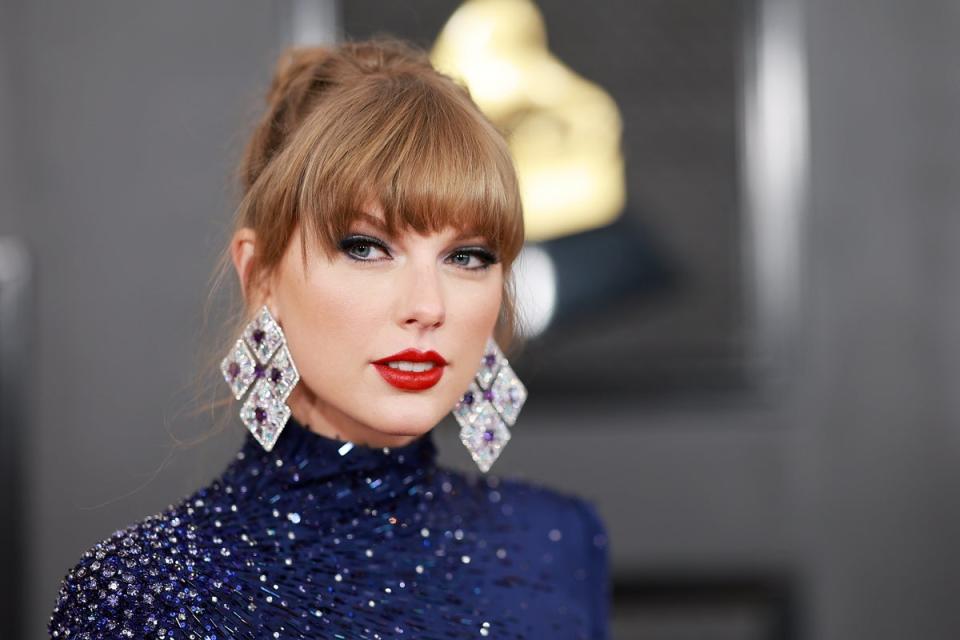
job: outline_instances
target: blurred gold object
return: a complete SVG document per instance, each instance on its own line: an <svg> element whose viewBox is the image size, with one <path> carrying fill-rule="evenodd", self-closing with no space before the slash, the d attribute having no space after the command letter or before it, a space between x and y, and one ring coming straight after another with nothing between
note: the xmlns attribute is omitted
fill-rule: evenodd
<svg viewBox="0 0 960 640"><path fill-rule="evenodd" d="M481 109L506 135L518 169L528 241L541 241L609 224L620 215L625 202L624 162L620 150L622 122L616 103L604 90L564 66L547 48L546 30L540 11L531 0L467 0L453 13L438 36L430 56L439 69L464 83Z"/></svg>

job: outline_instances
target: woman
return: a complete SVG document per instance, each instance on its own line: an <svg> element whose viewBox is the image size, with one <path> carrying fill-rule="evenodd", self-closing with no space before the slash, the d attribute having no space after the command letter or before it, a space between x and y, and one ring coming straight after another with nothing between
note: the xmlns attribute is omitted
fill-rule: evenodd
<svg viewBox="0 0 960 640"><path fill-rule="evenodd" d="M515 315L509 268L523 244L523 223L516 176L505 142L460 86L434 70L423 52L396 40L346 43L335 49L296 48L280 57L266 110L240 163L244 192L222 268L236 270L244 305L220 368L248 432L241 450L217 479L166 510L129 526L90 548L64 579L48 628L54 638L463 638L606 638L609 594L606 531L592 504L521 480L485 475L508 439L526 392L502 355L513 339ZM432 430L451 409L462 427L461 436L483 475L464 474L437 466Z"/></svg>

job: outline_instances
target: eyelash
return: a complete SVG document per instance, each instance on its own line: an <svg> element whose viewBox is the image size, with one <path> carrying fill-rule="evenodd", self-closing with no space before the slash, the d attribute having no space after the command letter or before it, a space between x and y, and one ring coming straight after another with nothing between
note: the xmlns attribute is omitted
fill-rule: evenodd
<svg viewBox="0 0 960 640"><path fill-rule="evenodd" d="M376 247L385 252L389 253L385 245L381 242L373 238L366 236L352 236L341 240L340 245L341 251L346 254L348 258L357 262L377 262L380 260L359 258L351 254L349 251L358 246L363 246L367 245ZM479 266L473 267L458 266L467 271L481 271L485 270L498 261L495 255L481 248L462 248L454 251L451 255L463 255L474 256L478 258L484 263Z"/></svg>

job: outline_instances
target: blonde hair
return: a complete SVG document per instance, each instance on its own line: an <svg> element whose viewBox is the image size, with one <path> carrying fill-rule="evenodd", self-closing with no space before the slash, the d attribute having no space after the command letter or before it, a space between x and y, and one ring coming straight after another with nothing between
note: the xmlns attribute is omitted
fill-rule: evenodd
<svg viewBox="0 0 960 640"><path fill-rule="evenodd" d="M439 231L448 226L483 236L501 261L504 277L502 303L493 336L505 352L518 344L516 300L511 268L524 243L522 206L514 163L502 134L481 112L465 87L433 68L426 52L403 40L380 37L368 40L344 42L335 47L290 47L280 54L266 99L267 107L245 147L236 174L242 194L235 213L234 229L253 228L257 244L246 286L256 285L278 265L298 224L301 228L301 254L306 261L306 242L315 241L331 256L352 223L372 200L381 206L390 235L409 227L420 233ZM249 318L245 300L227 318L233 326L206 369L216 368ZM219 258L209 300L232 268L228 245ZM210 405L211 409L232 399L220 379L225 398Z"/></svg>

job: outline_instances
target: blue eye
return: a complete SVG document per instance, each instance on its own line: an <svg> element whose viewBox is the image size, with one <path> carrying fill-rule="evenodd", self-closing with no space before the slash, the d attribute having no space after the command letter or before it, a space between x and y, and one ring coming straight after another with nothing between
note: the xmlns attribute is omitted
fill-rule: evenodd
<svg viewBox="0 0 960 640"><path fill-rule="evenodd" d="M390 257L389 250L382 242L372 237L355 235L342 239L339 244L340 250L352 260L359 262L378 262ZM498 261L497 257L489 251L481 247L457 248L446 260L466 271L483 271ZM370 258L372 251L382 251L387 258Z"/></svg>
<svg viewBox="0 0 960 640"><path fill-rule="evenodd" d="M488 268L497 261L496 257L488 251L478 248L473 248L469 249L459 249L450 255L456 265L470 271L475 271L484 270ZM479 263L470 267L470 260L475 258Z"/></svg>
<svg viewBox="0 0 960 640"><path fill-rule="evenodd" d="M354 260L361 262L374 262L379 260L369 258L371 250L379 250L388 253L385 246L375 239L363 236L354 236L346 238L340 242L340 249L349 257Z"/></svg>

